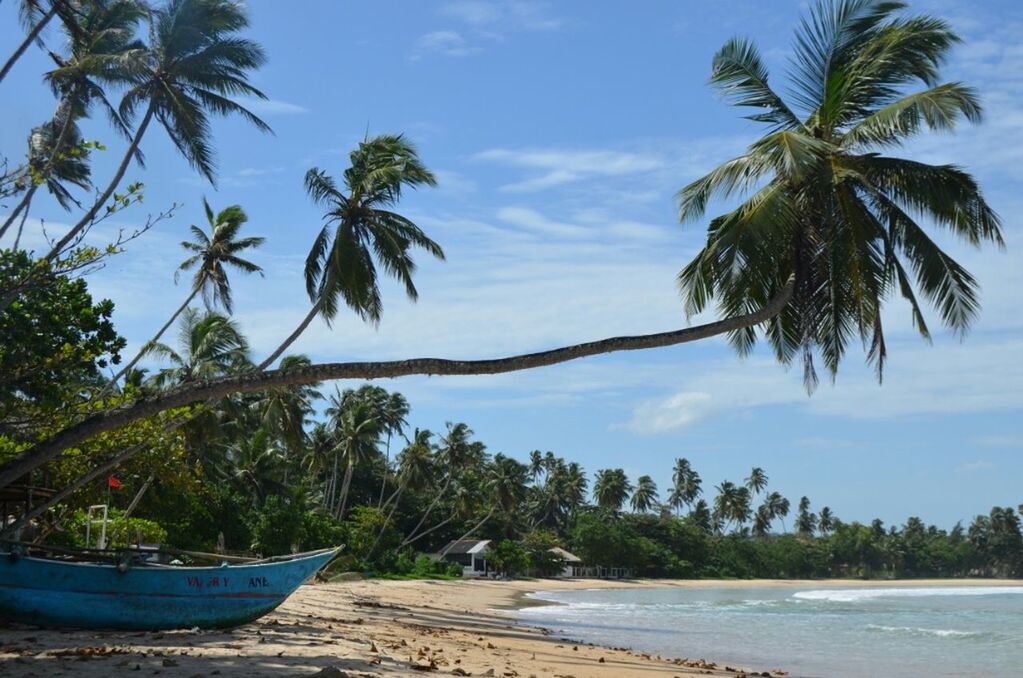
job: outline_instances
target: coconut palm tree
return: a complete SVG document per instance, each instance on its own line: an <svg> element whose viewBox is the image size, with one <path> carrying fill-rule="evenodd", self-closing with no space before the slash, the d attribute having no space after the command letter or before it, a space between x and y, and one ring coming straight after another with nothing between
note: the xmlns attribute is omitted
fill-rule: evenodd
<svg viewBox="0 0 1023 678"><path fill-rule="evenodd" d="M744 480L745 486L755 497L767 486L768 481L768 477L765 471L760 467L754 467L751 471L751 475Z"/></svg>
<svg viewBox="0 0 1023 678"><path fill-rule="evenodd" d="M188 308L182 313L179 334L179 350L159 342L151 343L145 353L172 364L156 372L149 378L149 383L158 388L165 388L185 383L207 379L241 369L248 365L248 343L236 324L228 318L214 312L200 313L197 309Z"/></svg>
<svg viewBox="0 0 1023 678"><path fill-rule="evenodd" d="M453 424L448 421L446 434L441 438L437 450L437 466L446 469L443 482L416 525L403 540L402 547L424 536L425 532L419 532L441 499L445 497L455 480L474 457L478 458L482 456L482 445L473 443L470 439L474 432L463 422Z"/></svg>
<svg viewBox="0 0 1023 678"><path fill-rule="evenodd" d="M196 225L189 226L194 240L179 243L191 255L181 263L175 275L175 282L179 273L196 267L189 293L183 302L136 356L130 361L109 381L108 388L114 384L146 355L148 346L158 341L163 334L188 307L196 297L201 294L206 308L211 311L217 306L223 307L229 315L234 311L227 268L233 268L248 274L257 273L263 275L263 268L241 257L245 250L259 247L266 241L262 236L238 238L239 230L249 219L240 205L231 205L215 215L208 202L204 198L203 203L209 229L209 235ZM292 367L311 364L307 361L291 362Z"/></svg>
<svg viewBox="0 0 1023 678"><path fill-rule="evenodd" d="M68 185L84 189L90 187L90 167L83 154L57 153L55 122L51 121L33 129L29 137L28 172L14 183L26 187L21 200L0 228L1 239L20 216L19 226L12 248L17 249L20 242L23 228L28 215L28 205L38 188L44 185L57 202L66 210L77 202L69 190ZM69 145L81 145L81 136L77 125L72 125L62 132Z"/></svg>
<svg viewBox="0 0 1023 678"><path fill-rule="evenodd" d="M380 491L378 501L378 507L382 506L390 468L390 450L392 435L402 435L405 427L410 409L407 399L400 393L394 392L387 395L383 408L382 419L386 432L385 455L385 462L381 479Z"/></svg>
<svg viewBox="0 0 1023 678"><path fill-rule="evenodd" d="M929 16L903 14L904 3L885 0L819 0L797 29L790 81L793 102L787 103L768 85L768 72L753 42L736 37L715 54L710 82L735 105L755 109L750 119L767 125L766 133L743 153L678 192L682 222L702 217L712 196L743 195L741 206L710 221L706 246L678 276L688 314L700 313L713 299L725 315L745 313L778 296L791 282L792 300L767 325L766 336L778 359L786 365L801 355L808 390L816 386L815 353L833 377L850 342L860 339L870 346L866 356L881 377L886 355L881 312L884 302L896 289L909 303L916 328L926 338L930 336L917 293L933 304L945 325L961 335L971 326L979 310L978 286L974 277L938 246L918 220L919 216L973 243L1003 244L999 219L970 175L953 165L932 165L885 154L925 130L951 130L962 117L976 123L982 116L976 91L960 82L940 82L940 67L959 38L945 22ZM749 353L757 337L753 325L730 334L731 343L741 354Z"/></svg>
<svg viewBox="0 0 1023 678"><path fill-rule="evenodd" d="M762 323L778 359L787 364L802 355L807 385L815 384L814 352L834 374L849 342L862 335L869 340L868 358L880 369L886 355L880 307L895 290L907 298L919 331L928 333L914 283L948 326L961 333L970 326L979 308L975 279L933 241L914 218L919 213L975 244L1002 243L1000 220L971 176L955 166L926 164L881 153L927 129L950 130L960 119L979 120L981 111L974 90L959 83L940 83L940 67L958 38L941 19L901 15L902 4L883 0L836 0L818 3L798 30L793 69L794 108L788 105L768 86L768 74L755 47L747 40L733 39L718 52L713 62L712 83L736 104L757 108L754 118L773 127L745 153L680 191L680 216L685 222L703 215L711 198L754 191L736 210L710 221L705 248L678 275L687 311L694 314L716 301L723 320L659 334L617 337L491 360L418 359L360 363L334 363L256 378L244 375L123 405L116 418L102 413L88 417L30 448L0 468L1 488L86 439L130 422L213 396L264 390L268 384L418 375L491 374L541 367L608 352L672 346L727 333L740 351L750 350ZM313 266L310 290L315 298L325 280L335 289L340 282ZM326 238L318 238L313 260L327 255ZM904 94L920 82L923 90ZM373 298L356 294L355 303Z"/></svg>
<svg viewBox="0 0 1023 678"><path fill-rule="evenodd" d="M67 24L73 24L79 10L76 3L65 0L50 0L46 3L42 0L22 0L19 7L19 13L21 20L27 31L25 38L0 68L0 82L4 79L17 61L33 42L39 41L41 33L54 18Z"/></svg>
<svg viewBox="0 0 1023 678"><path fill-rule="evenodd" d="M831 510L828 506L823 506L819 513L818 524L818 529L821 535L825 536L831 532L834 528L835 520Z"/></svg>
<svg viewBox="0 0 1023 678"><path fill-rule="evenodd" d="M119 115L127 121L142 113L128 148L109 183L92 206L72 228L51 247L45 259L52 262L92 224L120 184L150 124L155 120L162 126L176 148L194 169L211 182L215 183L210 115L239 115L262 131L271 131L266 123L236 101L237 97L251 96L266 99L265 95L247 81L247 73L265 63L265 54L259 44L237 36L249 24L245 6L230 0L170 0L165 6L149 11L149 43L126 66L129 87L119 106Z"/></svg>
<svg viewBox="0 0 1023 678"><path fill-rule="evenodd" d="M378 447L383 430L383 424L366 402L356 401L352 406L343 410L335 421L338 454L345 463L345 472L340 491L335 517L341 520L345 516L351 483L355 468L371 457L379 453Z"/></svg>
<svg viewBox="0 0 1023 678"><path fill-rule="evenodd" d="M718 493L715 499L714 515L721 521L723 529L734 523L740 528L749 520L752 513L750 490L744 486L738 486L729 481L724 481L715 488Z"/></svg>
<svg viewBox="0 0 1023 678"><path fill-rule="evenodd" d="M37 188L44 184L66 211L74 201L59 181L68 173L67 164L85 165L80 181L71 182L84 188L90 186L86 154L76 120L88 115L93 105L98 103L106 112L116 132L130 139L131 133L117 110L107 99L104 87L123 84L127 77L127 64L143 45L135 36L138 25L146 14L145 6L134 0L88 0L76 3L66 3L62 24L67 37L68 50L66 55L49 52L57 67L46 74L46 78L59 102L51 121L41 127L44 143L36 143L34 133L29 152L30 179L22 198L0 228L0 238L19 215L25 220ZM53 2L51 7L59 7L61 2Z"/></svg>
<svg viewBox="0 0 1023 678"><path fill-rule="evenodd" d="M772 518L768 504L762 504L757 510L754 515L753 526L752 531L755 536L764 537L769 533L772 522Z"/></svg>
<svg viewBox="0 0 1023 678"><path fill-rule="evenodd" d="M487 470L487 476L484 485L490 507L486 515L455 541L461 541L467 539L489 521L498 510L511 514L525 498L527 489L528 466L498 453ZM440 554L442 558L455 542L450 542Z"/></svg>
<svg viewBox="0 0 1023 678"><path fill-rule="evenodd" d="M313 305L294 332L259 365L264 370L300 336L318 314L330 325L336 315L341 301L364 320L378 324L383 310L376 263L404 286L409 299L415 301L419 296L413 280L416 265L409 251L419 247L439 259L444 259L443 249L409 219L393 211L400 199L402 189L437 185L434 176L420 160L414 146L401 135L381 135L364 141L350 153L350 165L343 173L344 192L338 188L337 182L321 169L313 168L306 173L305 186L313 202L326 208L326 222L314 241L305 265L306 288Z"/></svg>
<svg viewBox="0 0 1023 678"><path fill-rule="evenodd" d="M779 519L782 521L783 532L785 531L784 518L788 515L790 507L789 500L784 497L779 493L775 491L768 494L765 498L758 512L763 511L770 521L768 522L773 524L774 520Z"/></svg>
<svg viewBox="0 0 1023 678"><path fill-rule="evenodd" d="M804 495L800 500L798 507L798 512L796 520L796 529L799 534L805 536L812 536L817 526L817 516L809 510L810 506L810 500Z"/></svg>
<svg viewBox="0 0 1023 678"><path fill-rule="evenodd" d="M631 498L631 504L633 511L641 513L646 513L657 505L658 501L658 494L656 484L649 475L643 475L638 480L634 491Z"/></svg>
<svg viewBox="0 0 1023 678"><path fill-rule="evenodd" d="M708 533L714 531L713 518L712 513L706 501L700 498L693 506L689 514L688 519L691 523Z"/></svg>
<svg viewBox="0 0 1023 678"><path fill-rule="evenodd" d="M282 444L291 455L298 455L307 439L305 427L309 417L314 411L313 403L322 397L314 384L271 389L262 395L250 406L258 418L260 429L267 431L272 438ZM311 365L310 359L303 355L289 355L282 359L282 364L290 368L295 368Z"/></svg>
<svg viewBox="0 0 1023 678"><path fill-rule="evenodd" d="M629 481L623 469L607 469L599 470L596 475L593 488L594 495L598 506L615 512L619 512L632 491L633 487Z"/></svg>

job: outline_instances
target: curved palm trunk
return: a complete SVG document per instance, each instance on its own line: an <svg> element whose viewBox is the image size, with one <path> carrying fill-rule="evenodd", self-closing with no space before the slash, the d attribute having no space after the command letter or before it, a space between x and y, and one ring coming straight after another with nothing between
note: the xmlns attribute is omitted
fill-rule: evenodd
<svg viewBox="0 0 1023 678"><path fill-rule="evenodd" d="M347 506L348 495L354 471L354 464L349 462L346 468L345 475L342 484L340 495L338 511L335 517L339 520L343 519Z"/></svg>
<svg viewBox="0 0 1023 678"><path fill-rule="evenodd" d="M441 522L411 539L404 542L397 548L400 549L428 535L453 521L456 516L453 514Z"/></svg>
<svg viewBox="0 0 1023 678"><path fill-rule="evenodd" d="M413 542L423 535L415 535L422 526L446 492L452 480L452 475L449 473L446 478L445 482L441 489L434 498L415 527L409 533L399 546L399 548Z"/></svg>
<svg viewBox="0 0 1023 678"><path fill-rule="evenodd" d="M195 288L164 324L148 342L146 342L133 358L116 374L109 381L100 392L100 396L110 392L119 380L124 376L144 357L147 348L156 343L166 331L189 305L199 292L199 288Z"/></svg>
<svg viewBox="0 0 1023 678"><path fill-rule="evenodd" d="M389 452L392 434L389 432L387 437L385 465L383 470L377 508L382 510L386 483L389 473L390 467L390 459Z"/></svg>
<svg viewBox="0 0 1023 678"><path fill-rule="evenodd" d="M790 282L775 299L757 312L685 329L648 335L617 337L540 352L488 360L453 360L429 358L379 362L320 364L266 372L254 371L192 383L95 414L33 446L0 468L0 488L5 487L30 471L55 458L64 450L95 436L167 410L236 393L253 393L289 385L307 384L336 379L374 379L422 374L433 375L467 375L494 374L538 368L611 352L671 346L711 337L762 323L777 315L791 299L793 286Z"/></svg>
<svg viewBox="0 0 1023 678"><path fill-rule="evenodd" d="M36 41L41 32L55 15L57 10L57 0L51 3L49 11L41 17L12 55L8 59L0 69L0 81L2 81L10 71L14 65L32 43Z"/></svg>
<svg viewBox="0 0 1023 678"><path fill-rule="evenodd" d="M23 213L13 245L12 249L16 251L19 249L20 242L23 232L26 220L28 215L28 211L26 209Z"/></svg>
<svg viewBox="0 0 1023 678"><path fill-rule="evenodd" d="M24 212L26 217L28 212L28 208L38 188L39 184L33 182L31 186L26 192L22 199L8 217L0 228L0 239L2 239L18 217ZM22 217L21 221L22 227L25 222L25 217ZM19 227L18 240L20 240L20 234L21 230Z"/></svg>
<svg viewBox="0 0 1023 678"><path fill-rule="evenodd" d="M484 518L463 535L459 537L457 541L461 541L466 539L476 532L479 529L492 517L498 505L494 504ZM439 555L442 557L446 555L455 542L451 542Z"/></svg>
<svg viewBox="0 0 1023 678"><path fill-rule="evenodd" d="M280 356L306 329L319 312L321 307L321 302L317 301L312 307L307 315L293 332L284 341L280 346L276 349L262 362L257 366L256 371L262 372L280 357Z"/></svg>
<svg viewBox="0 0 1023 678"><path fill-rule="evenodd" d="M388 502L384 504L385 508L393 499L394 503L386 517L384 523L364 557L364 560L368 560L374 552L387 527L391 522L393 515L399 504L398 500L401 494L404 490L407 484L403 484L388 498Z"/></svg>

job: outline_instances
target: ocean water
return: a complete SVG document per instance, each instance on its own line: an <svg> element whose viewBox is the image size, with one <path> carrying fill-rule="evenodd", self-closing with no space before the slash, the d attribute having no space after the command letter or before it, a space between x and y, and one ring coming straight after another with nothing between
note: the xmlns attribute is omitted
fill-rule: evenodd
<svg viewBox="0 0 1023 678"><path fill-rule="evenodd" d="M668 657L703 658L759 671L780 668L792 676L816 677L1023 676L1023 587L892 587L875 588L776 587L768 588L670 588L561 591L536 593L533 597L558 604L523 608L516 613L524 621L556 630L559 636L611 646L623 646Z"/></svg>

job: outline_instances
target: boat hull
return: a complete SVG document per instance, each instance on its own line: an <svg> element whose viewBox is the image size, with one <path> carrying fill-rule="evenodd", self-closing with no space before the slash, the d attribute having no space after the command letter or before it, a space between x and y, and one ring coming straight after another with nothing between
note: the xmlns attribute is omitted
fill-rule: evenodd
<svg viewBox="0 0 1023 678"><path fill-rule="evenodd" d="M261 617L277 607L306 580L330 560L338 550L331 549L277 562L213 567L157 567L138 565L121 572L115 566L106 564L67 562L30 557L0 555L0 618L41 626L142 630L163 630L185 628L220 628L237 626Z"/></svg>

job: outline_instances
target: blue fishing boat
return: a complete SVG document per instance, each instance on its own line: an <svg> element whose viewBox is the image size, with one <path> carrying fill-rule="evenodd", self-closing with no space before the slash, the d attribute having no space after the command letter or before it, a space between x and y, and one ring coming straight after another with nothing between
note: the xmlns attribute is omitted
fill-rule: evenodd
<svg viewBox="0 0 1023 678"><path fill-rule="evenodd" d="M234 564L223 562L217 566L188 566L161 564L139 554L126 552L119 556L108 557L107 562L83 562L57 557L37 557L10 547L0 554L0 618L33 625L103 629L160 630L187 628L218 628L238 626L263 616L276 608L304 582L332 559L340 549L336 548Z"/></svg>

